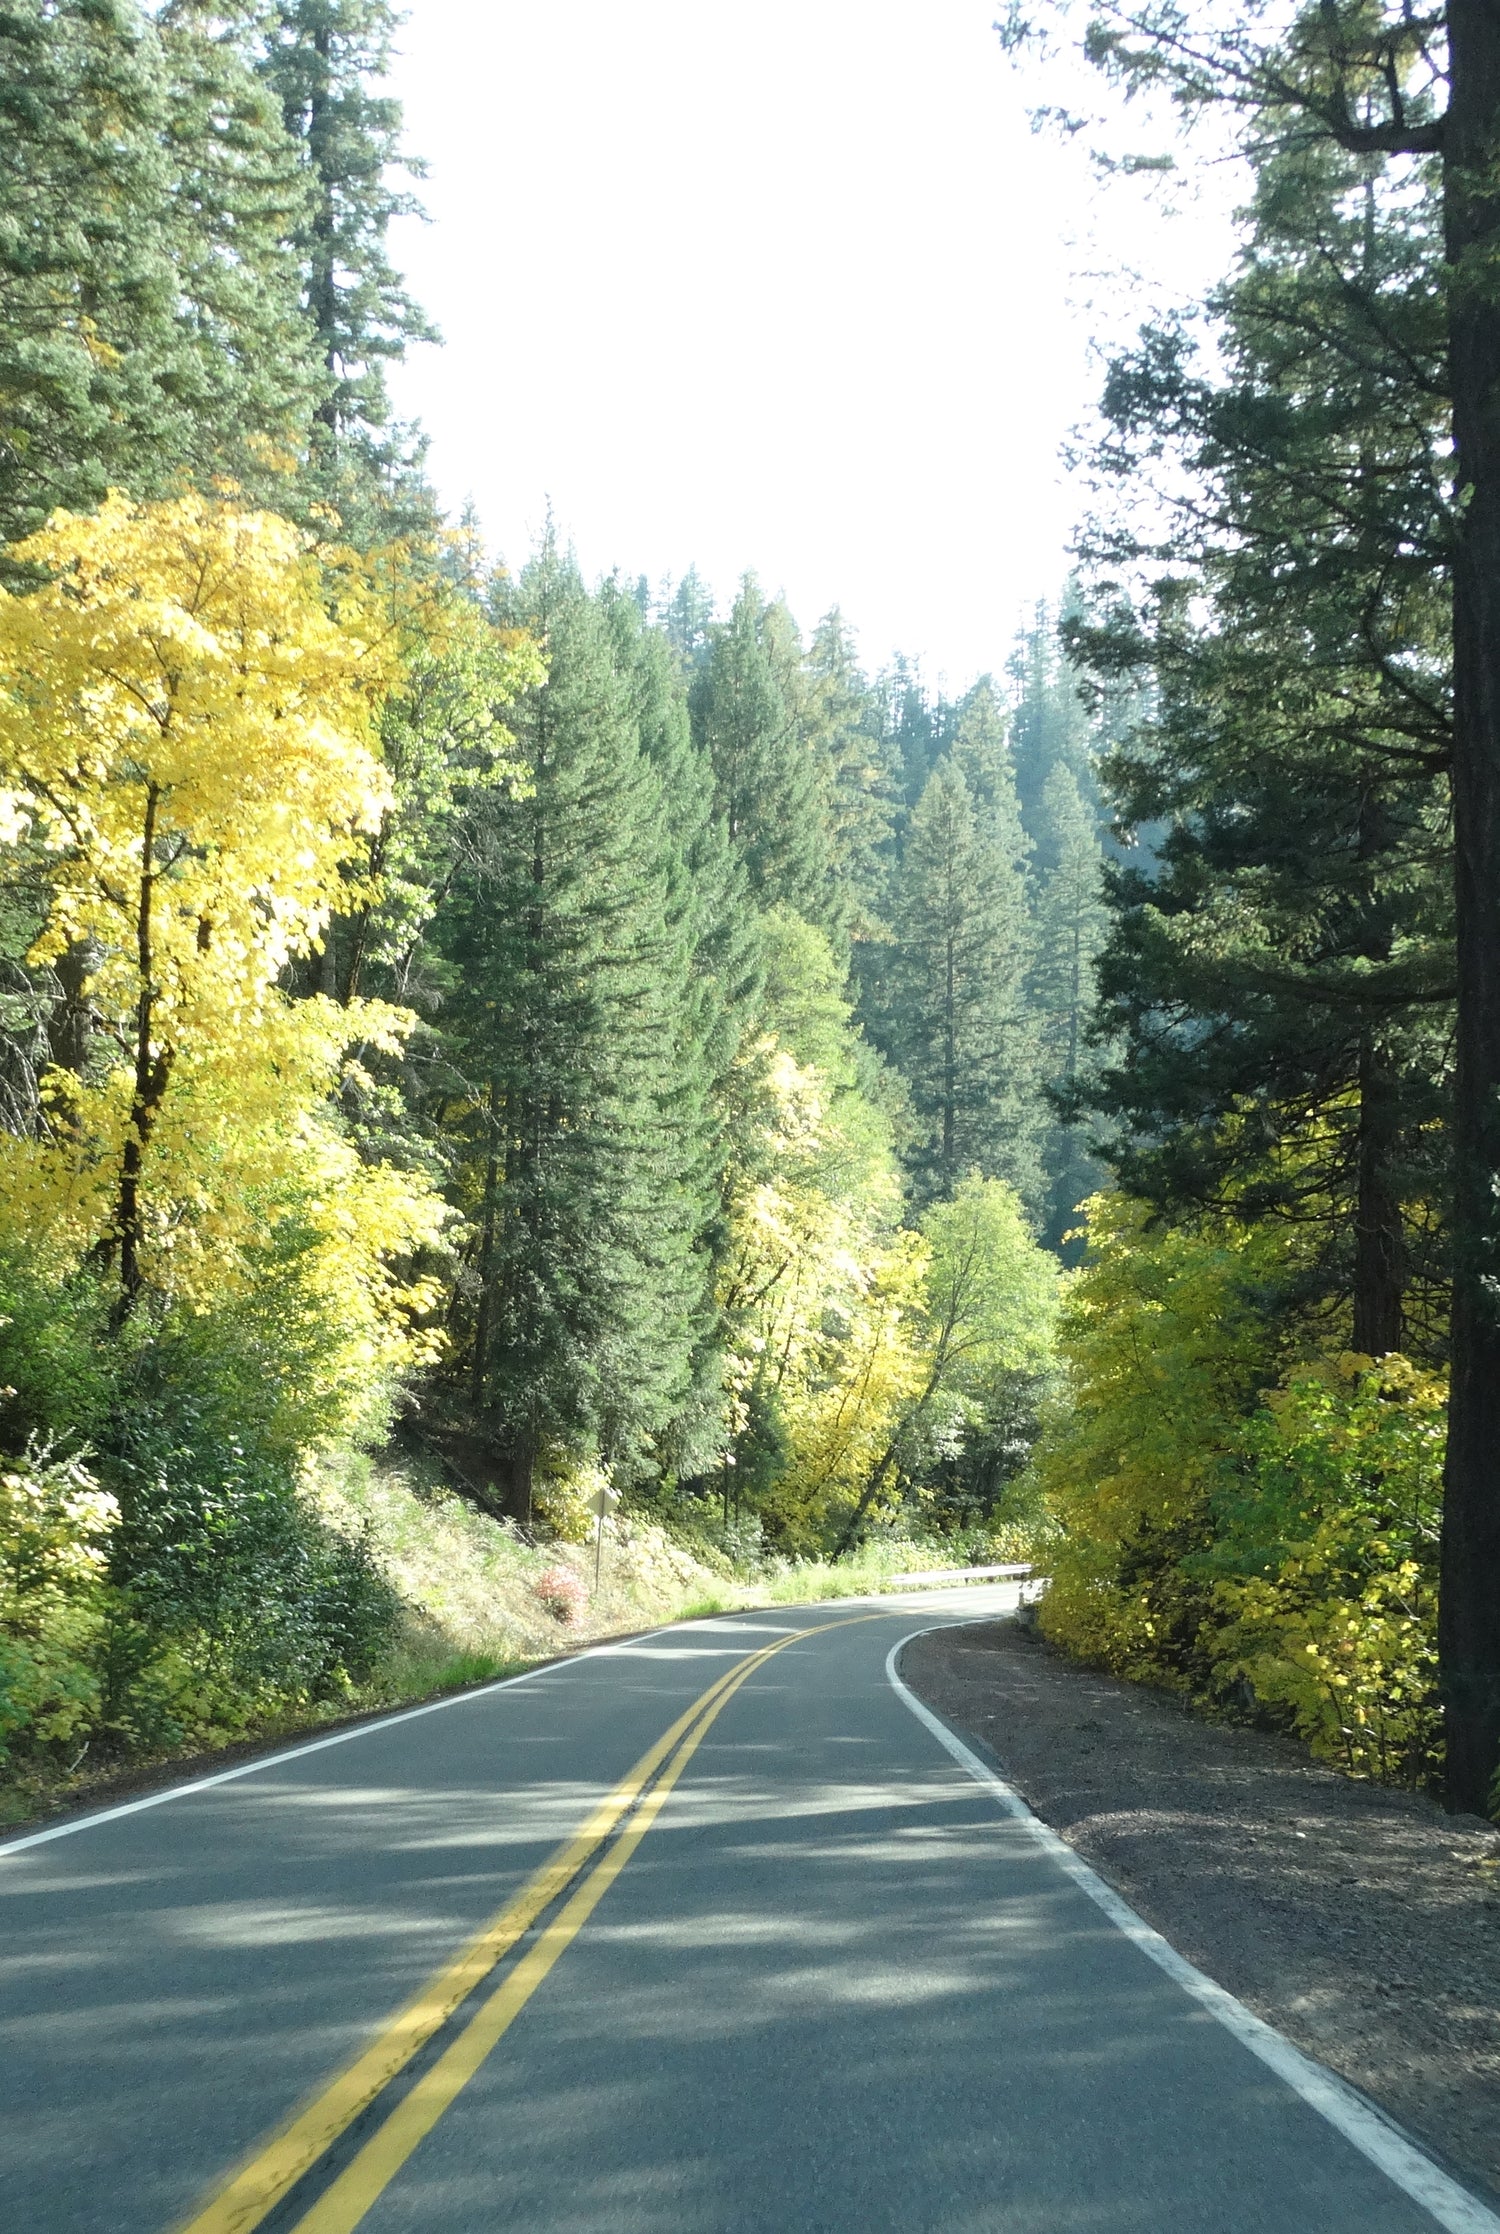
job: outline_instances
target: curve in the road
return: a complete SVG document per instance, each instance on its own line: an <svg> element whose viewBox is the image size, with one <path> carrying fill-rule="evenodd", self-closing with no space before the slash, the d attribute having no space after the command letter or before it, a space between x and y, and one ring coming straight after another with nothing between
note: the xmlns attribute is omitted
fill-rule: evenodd
<svg viewBox="0 0 1500 2234"><path fill-rule="evenodd" d="M580 1829L460 1954L437 1974L361 2055L226 2182L181 2230L181 2234L250 2234L435 2036L451 2025L454 2037L297 2224L297 2234L350 2234L475 2073L587 1920L645 1836L712 1722L750 1675L794 1641L871 1615L858 1615L792 1633L748 1655L709 1686L654 1744ZM540 1931L525 1955L466 2017L462 2014L514 1948L558 1904L592 1862L583 1881Z"/></svg>
<svg viewBox="0 0 1500 2234"><path fill-rule="evenodd" d="M967 1592L705 1620L618 1644L0 1846L0 2217L26 2234L420 2234L1153 2234L1431 2234L1500 2234L1500 2219L1363 2101L1182 1960L900 1682L890 1624L993 1616L1015 1593ZM493 2052L524 2008L521 2052Z"/></svg>

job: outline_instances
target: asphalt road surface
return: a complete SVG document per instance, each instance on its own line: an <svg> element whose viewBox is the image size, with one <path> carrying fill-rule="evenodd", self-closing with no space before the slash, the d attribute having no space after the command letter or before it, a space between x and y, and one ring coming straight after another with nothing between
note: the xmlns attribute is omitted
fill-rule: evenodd
<svg viewBox="0 0 1500 2234"><path fill-rule="evenodd" d="M1150 1948L943 1740L886 1675L891 1648L909 1632L1014 1600L973 1590L925 1599L784 1609L689 1624L273 1758L229 1778L0 1848L0 2222L5 2234L344 2234L896 2234L1416 2234L1500 2225L1367 2112L1372 2144L1343 2132Z"/></svg>

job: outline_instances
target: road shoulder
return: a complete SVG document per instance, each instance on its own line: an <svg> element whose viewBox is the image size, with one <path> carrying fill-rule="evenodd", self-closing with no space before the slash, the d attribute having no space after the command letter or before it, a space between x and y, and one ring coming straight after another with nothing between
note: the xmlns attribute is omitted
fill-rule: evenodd
<svg viewBox="0 0 1500 2234"><path fill-rule="evenodd" d="M1485 2193L1500 2200L1500 1868L1500 1836L1472 1818L1450 1818L1424 1799L1355 1783L1310 1761L1298 1746L1257 1732L1205 1724L1170 1698L1069 1663L1011 1620L934 1631L912 1641L902 1657L902 1677L929 1707L990 1755L1027 1802L1187 1957L1303 2049L1351 2081Z"/></svg>

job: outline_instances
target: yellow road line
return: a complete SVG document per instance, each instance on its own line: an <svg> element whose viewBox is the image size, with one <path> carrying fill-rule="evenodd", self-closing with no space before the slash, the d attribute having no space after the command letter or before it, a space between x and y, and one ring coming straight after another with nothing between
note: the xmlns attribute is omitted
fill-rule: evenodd
<svg viewBox="0 0 1500 2234"><path fill-rule="evenodd" d="M473 2076L582 1927L649 1830L665 1800L713 1721L732 1695L768 1657L797 1639L788 1637L736 1671L681 1745L619 1839L600 1859L557 1916L429 2070L425 2072L320 2199L298 2222L293 2234L350 2234Z"/></svg>
<svg viewBox="0 0 1500 2234"><path fill-rule="evenodd" d="M752 1654L719 1677L682 1714L590 1816L500 1911L388 2021L370 2045L276 2130L179 2229L179 2234L249 2234L416 2054L589 1862L696 1719L782 1646L842 1622L797 1631Z"/></svg>

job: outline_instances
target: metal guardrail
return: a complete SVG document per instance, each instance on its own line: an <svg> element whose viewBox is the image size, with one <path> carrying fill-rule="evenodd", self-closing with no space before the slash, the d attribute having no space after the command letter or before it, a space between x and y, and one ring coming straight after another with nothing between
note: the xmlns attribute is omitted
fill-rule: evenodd
<svg viewBox="0 0 1500 2234"><path fill-rule="evenodd" d="M895 1574L888 1579L892 1586L925 1586L943 1583L1003 1579L1024 1579L1032 1575L1034 1568L1029 1563L946 1569Z"/></svg>

